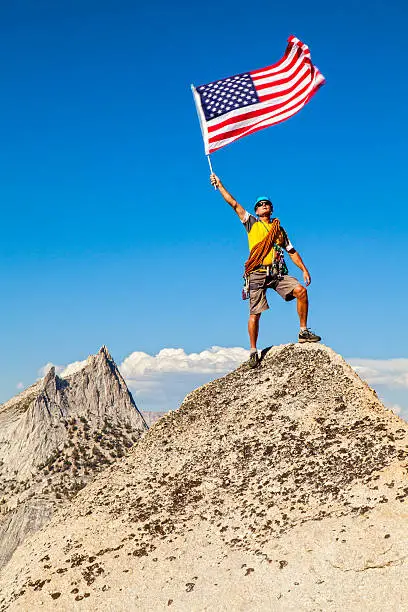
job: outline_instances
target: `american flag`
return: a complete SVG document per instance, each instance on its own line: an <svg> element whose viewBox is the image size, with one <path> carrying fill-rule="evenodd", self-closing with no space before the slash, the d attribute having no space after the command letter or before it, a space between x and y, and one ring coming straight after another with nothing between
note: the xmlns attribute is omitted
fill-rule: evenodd
<svg viewBox="0 0 408 612"><path fill-rule="evenodd" d="M318 69L312 64L309 48L294 36L290 36L284 56L279 62L265 68L240 74L197 87L192 86L193 93L200 121L204 141L205 151L207 155L242 137L285 120L298 112L310 99L320 86L324 85L325 79Z"/></svg>

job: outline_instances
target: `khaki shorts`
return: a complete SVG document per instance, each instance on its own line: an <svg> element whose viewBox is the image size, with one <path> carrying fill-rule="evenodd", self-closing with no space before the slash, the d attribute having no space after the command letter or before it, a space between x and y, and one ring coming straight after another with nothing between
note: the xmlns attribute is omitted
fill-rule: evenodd
<svg viewBox="0 0 408 612"><path fill-rule="evenodd" d="M297 279L288 275L278 278L275 276L267 276L265 271L255 271L250 274L249 288L250 310L250 314L259 314L269 308L269 307L266 297L266 291L269 287L273 289L286 301L294 300L293 289L300 284Z"/></svg>

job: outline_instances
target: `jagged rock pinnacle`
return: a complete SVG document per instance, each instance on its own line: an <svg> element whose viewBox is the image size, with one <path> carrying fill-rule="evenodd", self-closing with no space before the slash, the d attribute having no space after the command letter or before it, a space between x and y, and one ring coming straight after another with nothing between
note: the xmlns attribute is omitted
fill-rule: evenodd
<svg viewBox="0 0 408 612"><path fill-rule="evenodd" d="M110 353L106 345L103 345L100 349L98 353L99 354L104 355L107 359L112 361L112 358Z"/></svg>
<svg viewBox="0 0 408 612"><path fill-rule="evenodd" d="M70 499L102 469L124 455L146 429L146 425L133 400L106 347L102 347L97 356L91 356L85 364L65 378L58 377L53 366L42 380L0 407L0 568L7 562L17 545L23 541L27 534L37 530L49 520L57 506Z"/></svg>
<svg viewBox="0 0 408 612"><path fill-rule="evenodd" d="M55 371L55 366L51 366L50 368L44 377L44 385L46 386L49 380L55 379L56 374Z"/></svg>

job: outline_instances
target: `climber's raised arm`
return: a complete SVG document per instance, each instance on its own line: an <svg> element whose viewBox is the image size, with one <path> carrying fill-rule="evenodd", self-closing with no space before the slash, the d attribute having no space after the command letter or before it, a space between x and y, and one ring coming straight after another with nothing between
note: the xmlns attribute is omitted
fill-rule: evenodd
<svg viewBox="0 0 408 612"><path fill-rule="evenodd" d="M242 222L246 215L246 211L225 188L220 180L213 172L210 176L210 180L212 185L217 187L220 193L223 197L226 202L232 207Z"/></svg>

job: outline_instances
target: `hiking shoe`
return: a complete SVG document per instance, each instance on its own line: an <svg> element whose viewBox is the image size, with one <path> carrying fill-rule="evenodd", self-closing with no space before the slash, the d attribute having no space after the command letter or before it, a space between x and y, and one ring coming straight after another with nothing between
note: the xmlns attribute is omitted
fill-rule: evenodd
<svg viewBox="0 0 408 612"><path fill-rule="evenodd" d="M313 333L313 332L308 328L304 330L299 332L299 334L298 339L299 343L310 342L319 342L321 339L321 337Z"/></svg>
<svg viewBox="0 0 408 612"><path fill-rule="evenodd" d="M250 368L255 368L259 365L260 361L259 357L258 352L254 352L250 354L250 358L249 359L248 364Z"/></svg>

